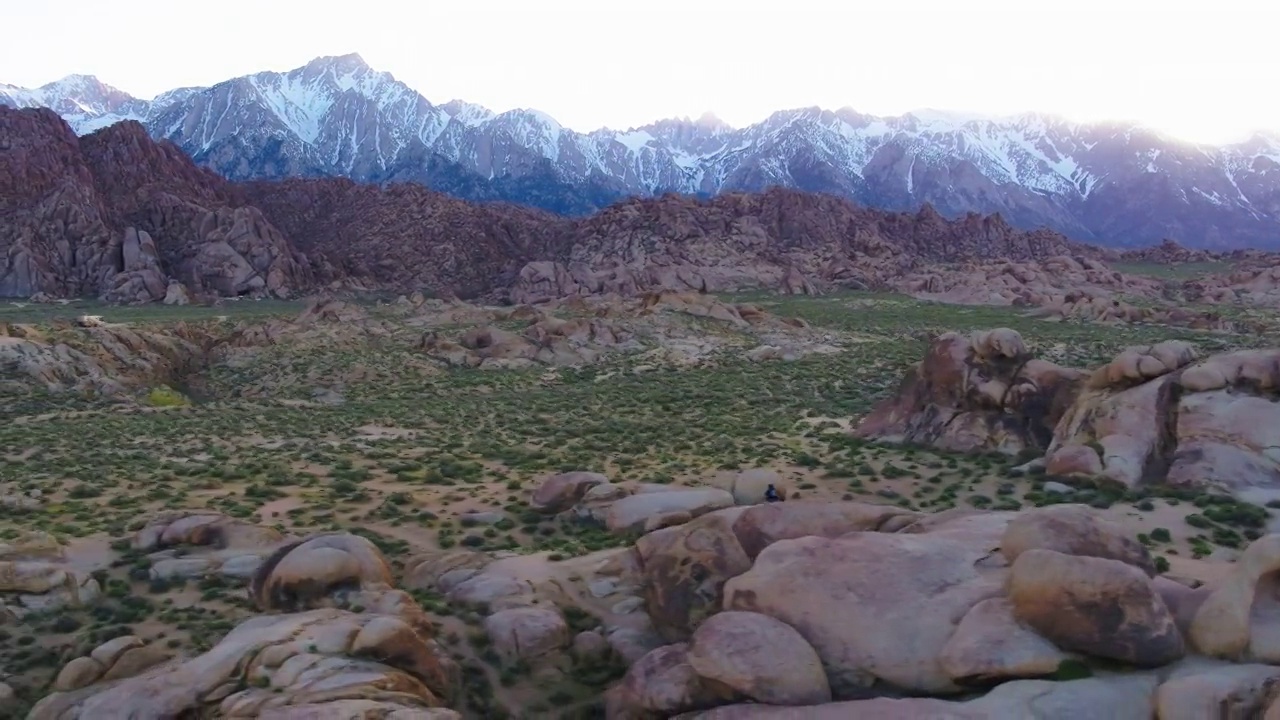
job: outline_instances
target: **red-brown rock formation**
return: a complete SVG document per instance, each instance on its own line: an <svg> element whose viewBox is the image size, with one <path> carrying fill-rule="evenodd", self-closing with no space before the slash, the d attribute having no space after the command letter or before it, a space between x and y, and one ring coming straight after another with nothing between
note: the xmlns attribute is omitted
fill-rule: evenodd
<svg viewBox="0 0 1280 720"><path fill-rule="evenodd" d="M1083 372L1032 357L1018 332L1008 329L996 329L967 336L950 332L934 338L923 361L907 373L895 396L878 406L855 427L855 436L893 442L919 443L953 451L1000 451L1013 454L1026 450L1042 451L1050 443L1055 425L1068 409L1084 377Z"/></svg>
<svg viewBox="0 0 1280 720"><path fill-rule="evenodd" d="M79 139L57 115L47 110L0 110L0 231L0 296L29 296L40 292L53 296L91 295L124 302L163 300L173 278L200 294L288 296L315 283L311 263L254 208L236 205L237 189L212 172L198 168L174 145L152 141L140 124L123 122Z"/></svg>
<svg viewBox="0 0 1280 720"><path fill-rule="evenodd" d="M1211 262L1221 259L1222 254L1207 250L1191 249L1185 247L1174 240L1166 238L1161 244L1132 250L1125 251L1119 254L1119 259L1125 262L1138 262L1170 265L1175 264L1199 262Z"/></svg>
<svg viewBox="0 0 1280 720"><path fill-rule="evenodd" d="M813 279L833 285L860 288L882 285L888 280L932 262L1003 258L1027 260L1062 255L1096 255L1099 251L1048 231L1024 232L1012 228L999 216L970 215L951 222L927 206L917 213L893 213L861 208L838 198L775 188L760 194L726 194L707 201L670 195L650 200L635 199L622 202L576 224L573 237L554 258L533 263L523 268L510 293L515 302L533 302L568 295L659 290L722 292L747 288L784 289L789 292L814 290Z"/></svg>
<svg viewBox="0 0 1280 720"><path fill-rule="evenodd" d="M382 188L341 179L298 179L279 182L256 182L243 185L245 200L260 209L304 251L329 257L338 276L353 278L370 287L390 288L403 292L427 289L439 294L473 297L510 284L523 265L549 253L551 246L571 232L572 221L542 212L509 205L468 203L415 184L397 184Z"/></svg>

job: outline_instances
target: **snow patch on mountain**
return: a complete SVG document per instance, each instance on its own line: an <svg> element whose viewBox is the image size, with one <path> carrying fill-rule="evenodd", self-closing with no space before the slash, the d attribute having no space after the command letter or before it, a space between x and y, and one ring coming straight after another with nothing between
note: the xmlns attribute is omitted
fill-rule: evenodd
<svg viewBox="0 0 1280 720"><path fill-rule="evenodd" d="M614 136L614 139L625 146L632 153L637 153L656 140L651 134L643 130L635 130L625 133L620 133Z"/></svg>

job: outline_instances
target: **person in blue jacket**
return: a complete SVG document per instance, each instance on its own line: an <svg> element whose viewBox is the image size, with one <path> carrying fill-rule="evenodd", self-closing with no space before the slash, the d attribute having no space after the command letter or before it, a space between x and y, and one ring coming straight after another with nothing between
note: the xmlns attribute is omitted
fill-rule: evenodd
<svg viewBox="0 0 1280 720"><path fill-rule="evenodd" d="M764 495L765 502L778 502L784 499L779 493L773 484L769 484Z"/></svg>

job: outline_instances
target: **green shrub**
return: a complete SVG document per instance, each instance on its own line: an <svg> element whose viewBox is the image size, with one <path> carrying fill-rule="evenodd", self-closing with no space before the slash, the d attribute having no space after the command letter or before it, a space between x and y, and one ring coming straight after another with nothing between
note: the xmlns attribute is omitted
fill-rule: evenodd
<svg viewBox="0 0 1280 720"><path fill-rule="evenodd" d="M151 390L147 396L147 403L152 406L157 407L172 407L190 405L189 400L180 393L165 385L161 385Z"/></svg>

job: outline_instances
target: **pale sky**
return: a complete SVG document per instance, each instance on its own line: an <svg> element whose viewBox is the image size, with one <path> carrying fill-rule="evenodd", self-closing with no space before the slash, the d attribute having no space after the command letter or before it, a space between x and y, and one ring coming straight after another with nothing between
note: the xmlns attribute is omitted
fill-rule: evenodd
<svg viewBox="0 0 1280 720"><path fill-rule="evenodd" d="M0 0L0 82L30 87L81 72L143 98L179 86L206 85L260 70L288 70L318 56L357 53L438 104L458 97L500 111L521 107L540 109L574 130L636 127L664 117L715 114L736 127L757 122L777 109L815 106L892 116L923 107L996 116L1037 110L1080 121L1132 120L1185 140L1217 143L1243 140L1254 130L1280 131L1280 3L1272 1L1036 0L791 0L753 4L751 0L452 0L332 2L283 0L120 0Z"/></svg>

